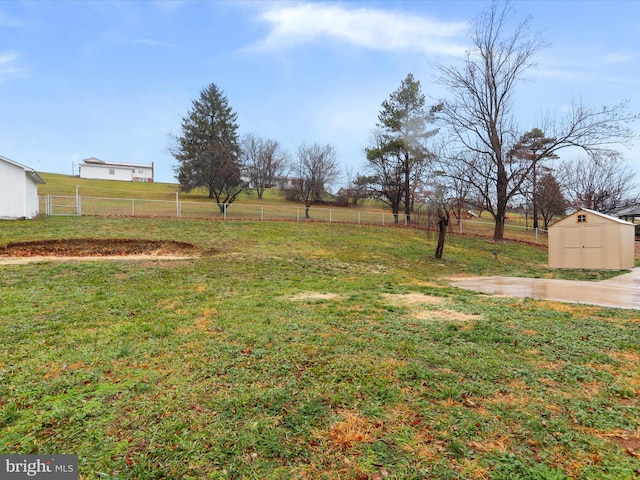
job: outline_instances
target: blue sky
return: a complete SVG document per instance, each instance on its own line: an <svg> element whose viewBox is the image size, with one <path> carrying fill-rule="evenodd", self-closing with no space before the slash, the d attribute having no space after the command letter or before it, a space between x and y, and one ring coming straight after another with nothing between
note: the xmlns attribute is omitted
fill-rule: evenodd
<svg viewBox="0 0 640 480"><path fill-rule="evenodd" d="M488 3L481 1L400 1L386 2L314 2L52 1L0 2L0 154L42 172L77 173L77 163L89 156L115 162L155 163L157 181L173 182L175 161L169 152L172 135L180 134L180 121L203 88L213 82L223 91L238 116L239 134L252 133L278 141L292 154L301 142L335 145L343 170L363 171L364 151L382 103L410 71L422 84L423 92L434 101L448 94L437 82L437 64L457 62L468 46L469 23ZM630 99L631 111L640 112L640 1L514 1L514 22L532 15L532 25L551 45L536 57L537 67L517 89L514 109L523 132L537 126L542 116L561 117L573 99L598 108ZM633 148L622 150L628 162L640 172L640 138ZM633 127L640 135L640 122Z"/></svg>

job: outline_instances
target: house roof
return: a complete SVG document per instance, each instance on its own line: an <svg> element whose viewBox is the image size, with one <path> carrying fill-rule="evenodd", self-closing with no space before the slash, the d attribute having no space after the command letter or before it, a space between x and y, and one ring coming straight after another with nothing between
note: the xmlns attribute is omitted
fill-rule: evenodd
<svg viewBox="0 0 640 480"><path fill-rule="evenodd" d="M635 225L631 223L616 217L611 216L597 211L585 208L580 208L563 219L550 226L550 228L560 224L564 222L565 220L579 212L584 212L604 218L616 223L627 225Z"/></svg>
<svg viewBox="0 0 640 480"><path fill-rule="evenodd" d="M623 217L640 217L640 205L636 205L636 206L631 207L621 210L616 213L616 216L620 218Z"/></svg>
<svg viewBox="0 0 640 480"><path fill-rule="evenodd" d="M34 169L31 168L14 161L0 155L0 160L18 167L23 169L25 171L26 175L30 177L35 183L40 184L45 184L45 182Z"/></svg>
<svg viewBox="0 0 640 480"><path fill-rule="evenodd" d="M153 168L153 164L124 163L120 162L110 162L99 159L94 157L90 157L83 160L83 164L89 166L97 166L129 168L142 168L144 167L149 168Z"/></svg>

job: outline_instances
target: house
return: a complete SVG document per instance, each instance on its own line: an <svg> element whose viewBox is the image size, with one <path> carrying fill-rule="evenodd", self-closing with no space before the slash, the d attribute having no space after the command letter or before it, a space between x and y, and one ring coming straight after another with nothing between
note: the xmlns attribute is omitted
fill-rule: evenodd
<svg viewBox="0 0 640 480"><path fill-rule="evenodd" d="M548 260L550 268L581 269L605 269L616 270L633 268L635 264L635 241L634 234L635 228L633 224L620 219L591 210L583 208L550 226L548 236Z"/></svg>
<svg viewBox="0 0 640 480"><path fill-rule="evenodd" d="M154 164L142 164L128 163L108 162L92 157L83 160L79 167L79 178L117 180L122 181L153 182L154 174Z"/></svg>
<svg viewBox="0 0 640 480"><path fill-rule="evenodd" d="M0 156L0 218L7 219L32 218L36 217L39 213L39 201L37 185L45 183L35 170L4 157Z"/></svg>

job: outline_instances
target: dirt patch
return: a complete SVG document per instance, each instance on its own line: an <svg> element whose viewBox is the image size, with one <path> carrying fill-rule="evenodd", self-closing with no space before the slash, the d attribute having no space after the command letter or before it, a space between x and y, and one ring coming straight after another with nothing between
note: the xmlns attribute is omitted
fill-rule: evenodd
<svg viewBox="0 0 640 480"><path fill-rule="evenodd" d="M446 299L442 297L432 296L419 293L411 293L409 294L383 294L383 296L387 302L393 305L398 306L425 305L434 305L445 303Z"/></svg>
<svg viewBox="0 0 640 480"><path fill-rule="evenodd" d="M289 300L296 301L322 300L338 300L342 297L340 295L331 293L311 292L306 292L287 297Z"/></svg>
<svg viewBox="0 0 640 480"><path fill-rule="evenodd" d="M0 247L0 264L18 264L38 261L84 259L96 260L110 258L167 259L181 259L192 258L204 252L190 243L165 240L115 239L92 239L65 239L43 240L12 243Z"/></svg>
<svg viewBox="0 0 640 480"><path fill-rule="evenodd" d="M437 319L442 320L465 321L472 321L481 319L482 317L478 315L462 313L451 310L445 309L444 310L430 311L421 311L416 313L415 317L421 320L430 320Z"/></svg>

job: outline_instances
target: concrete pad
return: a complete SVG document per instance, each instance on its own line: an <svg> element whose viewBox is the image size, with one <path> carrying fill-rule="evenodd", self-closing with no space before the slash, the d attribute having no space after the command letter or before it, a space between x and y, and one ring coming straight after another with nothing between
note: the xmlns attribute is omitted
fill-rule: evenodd
<svg viewBox="0 0 640 480"><path fill-rule="evenodd" d="M532 278L484 277L454 282L452 285L460 288L497 295L519 297L523 297L572 303L585 304L628 309L640 309L640 268L634 268L631 273L625 274L608 280L597 282Z"/></svg>

